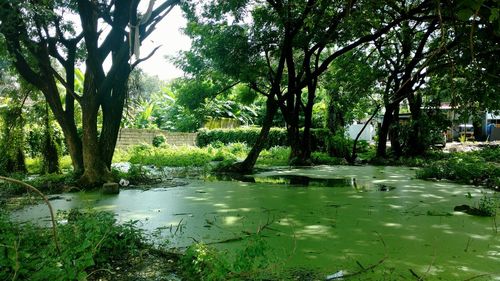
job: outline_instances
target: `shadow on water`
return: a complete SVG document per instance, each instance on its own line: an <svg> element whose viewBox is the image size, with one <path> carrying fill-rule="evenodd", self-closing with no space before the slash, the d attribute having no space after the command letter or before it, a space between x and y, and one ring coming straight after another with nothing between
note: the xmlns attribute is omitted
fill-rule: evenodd
<svg viewBox="0 0 500 281"><path fill-rule="evenodd" d="M301 175L271 175L267 176L257 175L246 175L226 173L224 174L215 174L205 178L210 181L231 181L249 183L278 184L297 187L328 187L343 188L348 187L353 188L359 192L363 192L373 190L384 192L395 190L395 187L384 184L373 184L372 182L364 180L358 180L354 177L338 178L319 178Z"/></svg>
<svg viewBox="0 0 500 281"><path fill-rule="evenodd" d="M232 181L254 183L279 184L304 187L308 186L321 187L352 187L357 188L356 178L315 178L307 176L297 175L285 175L263 176L246 175L236 174L219 174L217 175L211 175L208 179L212 181Z"/></svg>
<svg viewBox="0 0 500 281"><path fill-rule="evenodd" d="M353 182L355 185L355 179L351 178L331 178L327 179L323 178L312 178L307 176L295 175L280 175L278 176L254 177L255 182L260 183L281 184L306 187L306 186L329 187L353 187Z"/></svg>

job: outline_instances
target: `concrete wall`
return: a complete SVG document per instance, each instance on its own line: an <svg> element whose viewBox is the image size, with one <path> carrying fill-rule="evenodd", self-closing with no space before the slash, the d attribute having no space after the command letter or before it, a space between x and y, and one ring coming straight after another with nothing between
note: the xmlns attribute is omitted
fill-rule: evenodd
<svg viewBox="0 0 500 281"><path fill-rule="evenodd" d="M370 123L365 129L361 135L359 139L359 140L372 141L376 133L374 128ZM348 133L350 138L354 140L359 132L360 132L364 125L365 124L353 124L348 127Z"/></svg>
<svg viewBox="0 0 500 281"><path fill-rule="evenodd" d="M130 146L141 144L152 144L153 138L158 135L164 135L166 139L166 143L170 145L181 146L185 145L190 146L196 146L196 137L197 133L184 133L170 132L159 130L137 129L124 128L120 130L116 147L119 148L126 148Z"/></svg>

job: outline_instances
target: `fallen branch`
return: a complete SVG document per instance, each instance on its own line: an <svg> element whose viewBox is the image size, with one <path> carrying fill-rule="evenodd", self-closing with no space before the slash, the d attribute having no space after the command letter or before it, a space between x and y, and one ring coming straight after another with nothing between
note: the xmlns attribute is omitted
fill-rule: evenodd
<svg viewBox="0 0 500 281"><path fill-rule="evenodd" d="M241 232L245 235L241 236L238 236L231 238L219 241L215 241L207 243L204 244L208 245L218 244L227 243L241 241L253 235L260 235L264 237L265 236L260 233L265 229L269 229L269 226L273 224L275 221L274 217L271 221L269 217L268 217L266 223L257 227L257 231L254 233L244 230Z"/></svg>
<svg viewBox="0 0 500 281"><path fill-rule="evenodd" d="M471 277L467 279L462 280L464 281L468 281L483 277L491 275L492 274L487 273L486 274L482 274Z"/></svg>
<svg viewBox="0 0 500 281"><path fill-rule="evenodd" d="M108 269L102 268L103 269L98 269L93 271L86 276L89 277L94 274L98 272L104 271L110 274L111 275L115 274L116 273Z"/></svg>
<svg viewBox="0 0 500 281"><path fill-rule="evenodd" d="M423 278L421 277L417 274L411 269L409 269L410 273L416 278L417 278L418 281L423 281Z"/></svg>
<svg viewBox="0 0 500 281"><path fill-rule="evenodd" d="M366 272L373 269L383 263L387 258L387 256L386 256L380 260L376 263L368 267L364 267L357 261L358 267L359 265L362 269L360 271L348 274L343 274L340 272L333 275L326 278L327 281L336 280L343 280L344 278L348 278L356 276Z"/></svg>
<svg viewBox="0 0 500 281"><path fill-rule="evenodd" d="M387 256L383 258L376 263L357 272L352 273L343 275L342 278L347 278L352 277L358 275L359 275L373 269L383 263L387 258ZM358 265L360 265L359 263Z"/></svg>
<svg viewBox="0 0 500 281"><path fill-rule="evenodd" d="M238 236L240 237L235 237L223 240L210 242L208 243L203 243L206 245L220 244L225 243L235 242L240 241L248 237L249 236Z"/></svg>
<svg viewBox="0 0 500 281"><path fill-rule="evenodd" d="M56 249L59 255L61 255L60 245L58 240L57 231L57 227L55 219L55 217L52 206L49 201L48 199L41 191L34 187L28 184L18 180L6 177L0 176L0 180L6 181L9 182L20 185L28 189L33 191L39 195L44 201L47 206L48 206L51 218L52 226L53 238Z"/></svg>

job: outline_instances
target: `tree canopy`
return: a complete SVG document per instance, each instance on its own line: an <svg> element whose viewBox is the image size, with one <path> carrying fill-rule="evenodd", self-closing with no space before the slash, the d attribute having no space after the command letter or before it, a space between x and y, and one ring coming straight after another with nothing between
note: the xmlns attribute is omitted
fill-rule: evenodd
<svg viewBox="0 0 500 281"><path fill-rule="evenodd" d="M127 90L127 82L131 70L151 55L139 56L139 44L152 33L157 25L179 1L168 0L154 6L155 1L150 1L146 12L139 12L139 0L110 1L16 1L2 1L0 12L0 32L3 37L3 45L8 51L13 65L21 77L42 92L63 131L76 174L82 174L81 184L93 184L110 179L110 165L115 146ZM75 71L78 63L85 63L84 83L80 93L75 87ZM75 107L81 108L83 135L79 136L75 113ZM110 61L110 68L106 69L106 61ZM102 113L102 123L98 117Z"/></svg>

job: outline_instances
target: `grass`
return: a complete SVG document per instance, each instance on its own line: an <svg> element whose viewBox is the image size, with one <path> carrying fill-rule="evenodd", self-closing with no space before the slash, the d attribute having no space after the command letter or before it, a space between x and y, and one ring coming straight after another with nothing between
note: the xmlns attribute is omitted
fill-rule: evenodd
<svg viewBox="0 0 500 281"><path fill-rule="evenodd" d="M212 161L223 162L229 163L243 160L246 156L250 149L245 144L239 143L233 143L226 145L210 145L203 148L184 146L177 147L175 146L166 146L154 147L150 145L142 145L136 146L128 150L118 150L113 160L115 162L131 162L132 164L151 165L158 167L203 167L207 165ZM290 152L290 148L280 147L272 147L271 149L262 151L256 164L266 166L278 166L287 165Z"/></svg>

